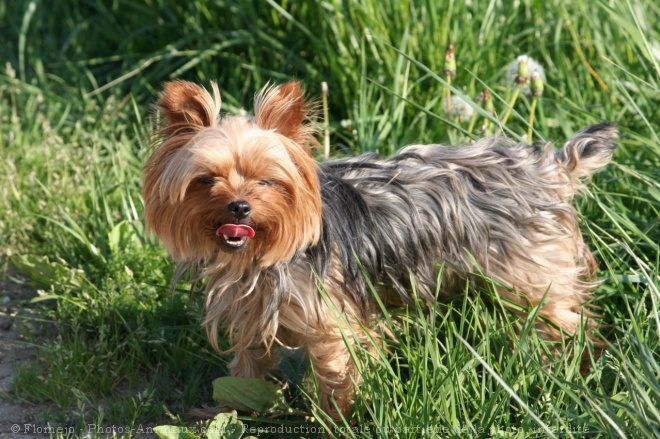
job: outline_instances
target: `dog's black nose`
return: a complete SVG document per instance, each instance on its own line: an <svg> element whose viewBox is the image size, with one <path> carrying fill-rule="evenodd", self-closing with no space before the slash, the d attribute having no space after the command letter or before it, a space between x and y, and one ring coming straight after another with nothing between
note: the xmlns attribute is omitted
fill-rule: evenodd
<svg viewBox="0 0 660 439"><path fill-rule="evenodd" d="M237 200L239 201L234 201L229 203L227 207L228 211L237 219L241 219L245 218L250 214L251 208L248 202L241 200Z"/></svg>

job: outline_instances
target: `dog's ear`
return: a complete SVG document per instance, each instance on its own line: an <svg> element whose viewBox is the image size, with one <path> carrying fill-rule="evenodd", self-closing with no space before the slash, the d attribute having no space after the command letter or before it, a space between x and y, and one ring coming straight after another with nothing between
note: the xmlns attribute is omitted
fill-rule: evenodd
<svg viewBox="0 0 660 439"><path fill-rule="evenodd" d="M204 127L216 126L221 104L221 100L218 87L215 81L211 83L213 95L203 88L196 84L184 81L165 82L164 87L156 106L164 115L167 120L166 130L171 134L198 130Z"/></svg>
<svg viewBox="0 0 660 439"><path fill-rule="evenodd" d="M592 125L579 132L571 139L566 142L562 148L557 153L557 157L572 177L576 179L581 178L585 178L589 179L595 173L607 165L610 161L617 148L618 130L616 126L610 123L605 122Z"/></svg>
<svg viewBox="0 0 660 439"><path fill-rule="evenodd" d="M255 96L255 115L257 124L261 129L273 130L301 144L305 143L310 137L310 128L305 125L310 109L305 99L299 82L289 82L275 87L265 87Z"/></svg>

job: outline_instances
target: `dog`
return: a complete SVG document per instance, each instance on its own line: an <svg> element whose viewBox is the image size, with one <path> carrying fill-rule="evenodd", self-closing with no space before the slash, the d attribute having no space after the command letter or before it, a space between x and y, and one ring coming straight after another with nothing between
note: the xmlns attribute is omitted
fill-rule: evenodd
<svg viewBox="0 0 660 439"><path fill-rule="evenodd" d="M179 81L166 83L156 105L162 122L156 132L154 148L144 167L145 221L179 265L176 278L188 271L194 280L206 280L204 323L211 345L218 349L218 331L226 331L234 354L228 370L236 377L261 377L279 362L274 345L303 348L313 365L323 410L336 418L350 413L359 376L347 345L359 344L371 351L381 335L370 326L379 310L371 284L384 296L393 294L402 304L414 302L412 291L425 303L436 303L439 272L441 298L464 293L466 282L479 282L476 273L496 281L499 295L522 310L538 307L536 330L542 337L556 341L575 334L580 327L597 328L588 305L594 285L595 262L582 237L572 199L590 177L610 161L616 148L617 129L609 123L594 124L570 138L556 154L549 143L530 146L502 137L487 138L460 148L434 144L408 146L386 159L374 153L319 163L311 156L316 136L309 117L314 112L297 81L263 88L254 98L254 116L220 116L221 96L214 82L210 92L194 83Z"/></svg>

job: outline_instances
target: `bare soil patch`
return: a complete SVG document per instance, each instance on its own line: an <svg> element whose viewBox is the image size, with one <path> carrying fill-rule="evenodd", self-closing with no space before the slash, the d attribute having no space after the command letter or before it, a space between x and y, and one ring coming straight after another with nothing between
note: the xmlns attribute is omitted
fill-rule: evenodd
<svg viewBox="0 0 660 439"><path fill-rule="evenodd" d="M27 306L29 301L37 295L36 289L27 284L27 280L14 270L9 269L0 280L0 438L14 438L23 439L48 437L48 434L38 433L48 426L44 421L46 414L52 410L52 404L31 404L21 400L14 392L13 383L14 372L21 364L33 361L37 354L37 348L30 342L26 336L37 337L44 335L45 328L43 324L34 324L36 315L33 308Z"/></svg>

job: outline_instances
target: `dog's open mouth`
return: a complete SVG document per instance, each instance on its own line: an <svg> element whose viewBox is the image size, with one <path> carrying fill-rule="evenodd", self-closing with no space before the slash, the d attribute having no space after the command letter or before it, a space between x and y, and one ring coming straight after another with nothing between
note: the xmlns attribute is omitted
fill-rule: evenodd
<svg viewBox="0 0 660 439"><path fill-rule="evenodd" d="M216 234L229 249L240 249L244 247L248 239L255 236L255 232L253 228L248 225L242 224L224 224L217 229Z"/></svg>

